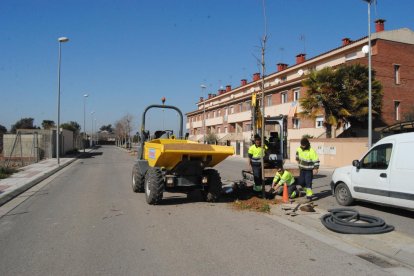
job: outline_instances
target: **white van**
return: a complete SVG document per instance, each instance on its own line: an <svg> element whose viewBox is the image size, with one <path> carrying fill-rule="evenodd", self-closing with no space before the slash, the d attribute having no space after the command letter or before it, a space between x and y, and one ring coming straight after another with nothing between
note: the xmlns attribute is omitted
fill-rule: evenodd
<svg viewBox="0 0 414 276"><path fill-rule="evenodd" d="M367 201L411 209L414 209L414 133L405 133L385 137L378 142L359 160L354 160L351 166L347 166L336 169L332 176L331 188L333 194L340 205L349 205L353 203L354 199Z"/></svg>

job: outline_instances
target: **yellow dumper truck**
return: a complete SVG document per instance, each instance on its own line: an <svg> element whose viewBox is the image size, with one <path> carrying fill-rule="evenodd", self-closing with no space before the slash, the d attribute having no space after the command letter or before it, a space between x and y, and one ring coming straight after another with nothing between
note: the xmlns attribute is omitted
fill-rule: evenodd
<svg viewBox="0 0 414 276"><path fill-rule="evenodd" d="M138 158L134 164L132 171L132 188L134 192L145 192L146 199L147 203L152 205L160 203L162 199L164 191L171 192L182 192L186 193L197 189L202 191L203 198L207 201L212 202L216 201L220 196L222 189L222 184L220 175L213 167L230 155L234 154L234 147L204 144L187 140L187 135L183 138L183 116L181 111L175 106L163 105L150 105L143 111L140 138L140 142L138 148ZM163 130L157 131L151 136L149 131L145 129L146 112L151 108L170 109L176 110L180 118L180 129L177 137L174 136L173 131L169 130Z"/></svg>

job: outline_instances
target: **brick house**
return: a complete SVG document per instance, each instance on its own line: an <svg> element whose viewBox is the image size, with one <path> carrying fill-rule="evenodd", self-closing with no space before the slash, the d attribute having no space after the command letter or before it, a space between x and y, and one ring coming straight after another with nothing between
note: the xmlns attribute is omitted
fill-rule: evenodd
<svg viewBox="0 0 414 276"><path fill-rule="evenodd" d="M314 137L325 137L326 131L323 125L323 113L314 120L303 118L299 118L298 113L302 110L297 100L306 92L301 83L306 77L310 70L353 63L368 64L368 56L361 49L368 44L368 36L353 41L348 38L343 38L339 47L316 56L310 59L306 59L306 54L301 53L296 56L296 63L290 66L282 63L277 64L276 71L265 77L265 115L275 116L281 114L288 115L288 139L297 139L305 135L310 135ZM373 128L377 130L382 127L404 121L404 115L414 111L414 32L406 28L388 31L383 30L385 20L380 19L376 20L376 32L371 35L372 51L372 67L376 72L376 78L383 85L383 95L382 124L374 123ZM239 87L233 88L228 84L225 89L218 90L216 94L209 94L206 99L200 97L196 110L187 113L187 122L186 126L190 134L190 139L202 141L205 134L215 133L219 140L233 143L244 142L249 143L251 136L251 97L253 93L261 90L261 77L259 72L252 75L252 82L242 79ZM340 129L337 133L338 136L344 129Z"/></svg>

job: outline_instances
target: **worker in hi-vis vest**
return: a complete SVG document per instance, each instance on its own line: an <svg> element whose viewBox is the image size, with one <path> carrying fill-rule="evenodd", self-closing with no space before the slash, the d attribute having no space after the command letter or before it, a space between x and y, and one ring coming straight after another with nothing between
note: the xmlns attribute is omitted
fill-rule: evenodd
<svg viewBox="0 0 414 276"><path fill-rule="evenodd" d="M262 151L261 138L257 133L254 137L254 144L249 148L248 153L249 160L248 164L252 171L254 177L254 181L253 190L259 193L262 189L262 178L261 161L262 155L264 158L267 148L266 144L264 147L264 154Z"/></svg>
<svg viewBox="0 0 414 276"><path fill-rule="evenodd" d="M288 171L284 169L282 165L276 167L277 171L274 178L272 182L272 186L269 192L270 192L271 196L272 194L279 195L283 195L283 192L284 184L286 184L288 188L288 195L291 199L295 198L298 194L299 193L296 187L295 180L294 176Z"/></svg>
<svg viewBox="0 0 414 276"><path fill-rule="evenodd" d="M299 164L300 174L298 184L304 187L304 191L306 192L306 197L311 200L313 196L312 186L313 176L318 173L319 165L319 159L317 154L315 150L310 146L310 141L306 138L302 138L300 142L300 146L296 152L296 159Z"/></svg>

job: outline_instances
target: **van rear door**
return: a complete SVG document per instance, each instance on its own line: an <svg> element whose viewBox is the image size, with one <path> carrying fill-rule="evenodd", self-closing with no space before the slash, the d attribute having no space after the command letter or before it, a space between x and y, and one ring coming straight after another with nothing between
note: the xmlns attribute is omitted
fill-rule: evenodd
<svg viewBox="0 0 414 276"><path fill-rule="evenodd" d="M395 152L390 180L390 197L393 205L414 209L414 159L413 161L414 153L414 141L400 141L402 142L397 142Z"/></svg>
<svg viewBox="0 0 414 276"><path fill-rule="evenodd" d="M380 144L373 147L360 161L360 168L352 167L351 176L353 186L352 188L355 194L355 198L387 204L392 204L389 195L389 188L390 162L393 149L393 142L387 142L389 143Z"/></svg>

